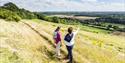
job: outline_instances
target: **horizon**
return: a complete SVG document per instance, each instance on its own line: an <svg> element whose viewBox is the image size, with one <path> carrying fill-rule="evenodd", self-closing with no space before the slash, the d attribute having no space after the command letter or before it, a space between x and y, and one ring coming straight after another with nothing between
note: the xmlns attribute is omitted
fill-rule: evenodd
<svg viewBox="0 0 125 63"><path fill-rule="evenodd" d="M112 13L117 12L125 12L125 11L37 11L40 12L44 12L42 13L47 12L58 12L56 13L60 12L64 13L62 12L70 12L68 13L72 12L70 13L75 12L89 12L87 13L96 12L114 12Z"/></svg>
<svg viewBox="0 0 125 63"><path fill-rule="evenodd" d="M27 1L23 0L17 0L19 1L15 0L0 0L0 6L4 5L6 3L11 2L15 4L20 8L25 8L23 9L29 10L33 12L125 12L125 0L59 0L61 1L55 0L43 0L45 1L39 0L25 0Z"/></svg>

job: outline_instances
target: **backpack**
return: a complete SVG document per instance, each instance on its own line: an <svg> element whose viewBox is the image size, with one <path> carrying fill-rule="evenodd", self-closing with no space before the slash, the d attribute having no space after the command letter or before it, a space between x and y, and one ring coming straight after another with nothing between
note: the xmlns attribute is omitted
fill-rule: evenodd
<svg viewBox="0 0 125 63"><path fill-rule="evenodd" d="M65 41L70 42L71 41L73 37L73 32L70 37L70 34L67 34L64 39Z"/></svg>
<svg viewBox="0 0 125 63"><path fill-rule="evenodd" d="M57 37L57 32L54 32L53 38L56 39Z"/></svg>

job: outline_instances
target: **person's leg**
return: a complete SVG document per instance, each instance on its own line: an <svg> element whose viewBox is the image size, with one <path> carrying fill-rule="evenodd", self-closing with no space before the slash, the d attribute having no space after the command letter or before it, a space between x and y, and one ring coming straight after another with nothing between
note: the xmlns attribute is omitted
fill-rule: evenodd
<svg viewBox="0 0 125 63"><path fill-rule="evenodd" d="M72 49L73 51L73 46L71 46L71 53L70 57L71 55L71 61L70 59L71 63L73 60L73 56Z"/></svg>
<svg viewBox="0 0 125 63"><path fill-rule="evenodd" d="M66 46L68 52L68 56L67 54L66 59L69 59L69 46Z"/></svg>
<svg viewBox="0 0 125 63"><path fill-rule="evenodd" d="M55 48L56 56L60 55L59 54L59 49L60 45L59 47L59 41L56 45L56 50Z"/></svg>
<svg viewBox="0 0 125 63"><path fill-rule="evenodd" d="M69 46L69 58L70 58L69 62L72 63L73 59L72 51L73 47L74 46Z"/></svg>
<svg viewBox="0 0 125 63"><path fill-rule="evenodd" d="M59 42L58 41L57 48L57 55L60 56L61 55L60 52L60 47L61 43Z"/></svg>
<svg viewBox="0 0 125 63"><path fill-rule="evenodd" d="M55 56L59 55L58 54L58 47L57 46L59 45L56 44L55 52Z"/></svg>

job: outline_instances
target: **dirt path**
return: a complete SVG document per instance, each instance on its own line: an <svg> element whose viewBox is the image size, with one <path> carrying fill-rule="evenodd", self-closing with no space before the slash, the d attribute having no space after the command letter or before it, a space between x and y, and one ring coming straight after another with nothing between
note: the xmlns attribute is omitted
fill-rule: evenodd
<svg viewBox="0 0 125 63"><path fill-rule="evenodd" d="M39 32L35 29L29 25L25 23L19 22L20 23L12 22L7 22L3 20L3 21L0 22L0 27L1 27L0 29L0 52L6 53L3 51L5 50L1 51L1 49L8 48L11 53L11 50L13 55L13 52L17 54L18 57L24 59L20 62L25 63L29 62L36 63L41 63L45 62L50 63L57 62L55 63L60 63L61 61L52 56L55 54L54 49L55 49L52 40L49 39L45 36L48 35L47 33L43 31ZM17 60L12 60L15 61ZM9 53L8 55L10 55ZM4 56L3 54L2 56ZM1 56L0 58L2 58Z"/></svg>
<svg viewBox="0 0 125 63"><path fill-rule="evenodd" d="M55 50L55 46L51 38L50 40L49 37L53 37L52 36L43 30L41 31L36 30L35 27L31 27L33 26L28 23L24 22L23 23L29 27L29 28L35 32L42 38L44 38L44 41L45 39L50 46L51 44L51 48L54 50ZM60 59L58 60L64 63L68 62L66 61L68 60L64 60L65 55L66 57L65 51L61 50L61 58L57 58ZM54 55L54 54L53 53L53 55Z"/></svg>

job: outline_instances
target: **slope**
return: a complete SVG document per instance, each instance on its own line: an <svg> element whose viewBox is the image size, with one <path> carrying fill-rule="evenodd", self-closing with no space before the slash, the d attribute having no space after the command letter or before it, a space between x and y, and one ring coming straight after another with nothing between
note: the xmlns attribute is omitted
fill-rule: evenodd
<svg viewBox="0 0 125 63"><path fill-rule="evenodd" d="M63 45L61 48L62 56L62 58L60 59L56 59L58 58L53 57L54 53L54 43L52 37L53 31L58 25L62 26L61 32L62 34L62 39L66 33L66 31L67 27L71 26L75 28L75 29L79 26L75 25L70 25L58 24L44 21L36 20L23 20L18 23L16 22L7 22L3 20L0 20L0 62L5 63L44 63L66 63L66 61L62 59L67 53L67 52L63 42ZM76 43L73 51L74 55L74 61L77 63L123 63L125 62L124 57L125 59L124 53L125 55L125 37L120 36L116 36L107 34L100 34L89 32L82 30L80 30L76 38ZM117 48L121 48L119 50L118 52ZM100 45L101 43L101 47ZM112 40L109 40L110 39Z"/></svg>

